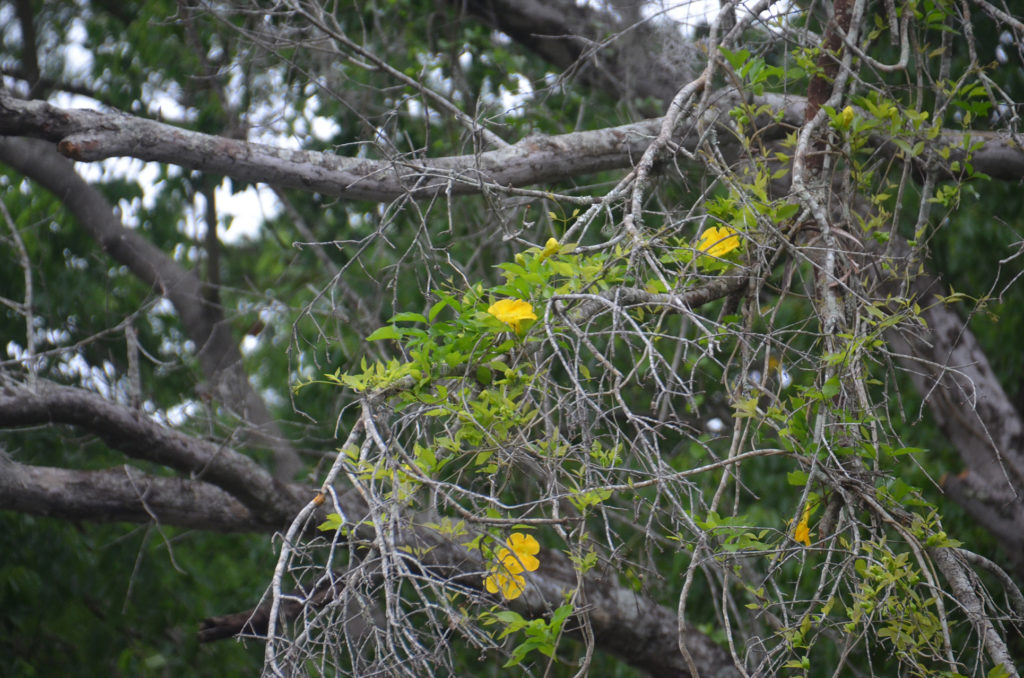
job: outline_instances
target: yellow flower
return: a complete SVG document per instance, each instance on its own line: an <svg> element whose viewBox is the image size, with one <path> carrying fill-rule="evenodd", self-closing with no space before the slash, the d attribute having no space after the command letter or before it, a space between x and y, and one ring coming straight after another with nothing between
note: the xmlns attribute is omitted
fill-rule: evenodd
<svg viewBox="0 0 1024 678"><path fill-rule="evenodd" d="M701 234L697 247L698 251L713 257L720 257L737 248L740 246L740 239L736 230L728 227L719 227L715 226L707 229Z"/></svg>
<svg viewBox="0 0 1024 678"><path fill-rule="evenodd" d="M512 553L522 568L528 571L535 571L539 566L539 561L535 556L540 550L539 544L535 538L531 535L522 533L513 533L506 542Z"/></svg>
<svg viewBox="0 0 1024 678"><path fill-rule="evenodd" d="M536 570L539 566L539 560L533 555L539 552L539 544L533 536L521 533L513 533L506 541L507 548L503 547L497 553L497 564L491 566L484 581L486 590L491 593L501 593L505 599L512 600L520 596L525 589L526 584L522 572Z"/></svg>
<svg viewBox="0 0 1024 678"><path fill-rule="evenodd" d="M559 252L560 248L560 243L553 237L547 240L544 247L539 256L539 262Z"/></svg>
<svg viewBox="0 0 1024 678"><path fill-rule="evenodd" d="M848 129L852 123L854 118L854 111L851 106L846 106L837 117L838 127L841 129Z"/></svg>
<svg viewBox="0 0 1024 678"><path fill-rule="evenodd" d="M508 324L517 334L520 330L520 323L525 320L536 320L537 317L533 311L532 306L527 302L517 299L504 299L496 302L487 309L487 312L502 322Z"/></svg>
<svg viewBox="0 0 1024 678"><path fill-rule="evenodd" d="M808 547L811 545L809 528L810 506L810 502L807 502L804 507L803 515L796 527L794 532L793 539L798 542L803 544Z"/></svg>
<svg viewBox="0 0 1024 678"><path fill-rule="evenodd" d="M521 574L509 572L503 569L496 568L491 570L489 575L485 579L485 584L486 590L490 593L501 593L504 598L508 600L512 600L519 597L525 589L525 579Z"/></svg>

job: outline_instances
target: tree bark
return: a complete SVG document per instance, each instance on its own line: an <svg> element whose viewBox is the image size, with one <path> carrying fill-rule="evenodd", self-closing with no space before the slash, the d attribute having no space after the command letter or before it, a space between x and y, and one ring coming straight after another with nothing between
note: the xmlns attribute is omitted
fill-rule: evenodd
<svg viewBox="0 0 1024 678"><path fill-rule="evenodd" d="M81 226L113 259L126 266L136 277L168 298L175 307L186 335L196 344L199 362L215 396L224 403L249 426L258 444L273 450L275 457L275 472L282 481L291 481L302 465L297 454L284 437L263 400L250 385L229 323L224 317L222 308L209 302L201 281L137 232L124 227L102 194L78 175L71 162L57 154L51 144L33 139L0 139L0 161L42 185L64 203Z"/></svg>
<svg viewBox="0 0 1024 678"><path fill-rule="evenodd" d="M203 441L162 426L140 413L104 399L100 396L81 389L38 382L32 387L8 384L0 388L0 428L62 424L72 425L97 436L110 447L134 458L150 461L213 484L236 498L262 520L278 524L286 524L300 507L290 488L276 480L252 459L225 446Z"/></svg>
<svg viewBox="0 0 1024 678"><path fill-rule="evenodd" d="M88 471L23 465L0 453L0 509L72 521L152 523L216 532L269 532L280 526L266 520L225 491L207 482L149 475L131 465L105 470Z"/></svg>
<svg viewBox="0 0 1024 678"><path fill-rule="evenodd" d="M917 333L889 331L886 335L887 344L926 401L937 425L960 455L965 470L943 476L943 487L947 495L962 506L977 522L994 536L1007 555L1019 580L1024 581L1024 498L1020 491L1024 484L1024 423L1003 388L975 336L952 308L935 298L947 293L938 279L923 273L913 280L910 290L923 309L921 315L928 328Z"/></svg>
<svg viewBox="0 0 1024 678"><path fill-rule="evenodd" d="M315 191L323 195L384 202L408 195L422 200L437 196L477 194L487 187L498 189L555 181L606 170L631 168L661 129L661 118L585 132L528 137L509 147L475 154L434 158L392 158L380 160L347 157L312 151L299 151L204 134L121 113L107 113L78 109L62 109L43 102L20 100L0 92L0 136L30 136L56 143L59 151L73 160L91 162L119 156L154 161L279 187ZM1024 176L1024 150L995 133L972 132L967 141L984 144L971 157L974 168L995 178L1018 179ZM712 95L712 105L701 120L682 120L672 141L687 150L695 149L701 127L728 120L728 112L744 99L740 92L727 88ZM758 121L764 138L785 135L788 125L801 124L806 98L768 94L753 98L754 105L766 105L784 114L779 124L766 114ZM946 131L934 143L958 148L966 142L962 132ZM951 175L952 162L963 160L963 153L954 151L939 167ZM888 154L899 150L880 136L875 142ZM728 135L722 135L723 151L733 147ZM16 161L11 150L7 155L9 165Z"/></svg>

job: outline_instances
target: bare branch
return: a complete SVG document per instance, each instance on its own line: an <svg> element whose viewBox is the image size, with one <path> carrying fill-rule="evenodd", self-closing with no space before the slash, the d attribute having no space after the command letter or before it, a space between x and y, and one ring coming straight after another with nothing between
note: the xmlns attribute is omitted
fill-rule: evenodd
<svg viewBox="0 0 1024 678"><path fill-rule="evenodd" d="M0 453L0 509L74 521L148 523L155 520L164 525L220 532L269 532L281 526L262 519L254 512L222 489L203 481L153 476L129 465L107 470L87 471L23 465Z"/></svg>
<svg viewBox="0 0 1024 678"><path fill-rule="evenodd" d="M1015 678L1019 676L1004 640L993 624L991 618L986 614L982 600L981 588L955 549L946 548L930 548L929 552L936 566L948 583L958 604L964 609L971 624L982 639L983 644L994 664L1002 667L1006 676Z"/></svg>
<svg viewBox="0 0 1024 678"><path fill-rule="evenodd" d="M33 136L57 143L61 153L74 160L90 162L113 157L131 157L147 161L157 161L279 187L300 189L351 199L386 201L408 195L418 198L479 193L485 187L518 187L601 171L630 168L660 131L661 118L593 131L527 138L510 147L471 155L418 159L371 160L311 151L299 151L199 133L118 112L107 113L78 109L63 109L38 101L22 101L0 92L0 136ZM970 156L974 168L995 178L1014 180L1024 176L1024 151L1000 133L947 131L940 142L954 150L945 165L947 176L953 176L952 162L963 162L965 145L984 144ZM754 99L783 113L782 123L791 124L803 111L805 99L768 94ZM727 117L727 112L742 100L735 90L725 90L712 97L712 108L704 114L705 125ZM673 141L690 151L698 139L696 120L682 120ZM886 153L895 154L899 149L878 139ZM765 114L762 121L767 135L772 119Z"/></svg>
<svg viewBox="0 0 1024 678"><path fill-rule="evenodd" d="M188 337L196 343L200 363L215 395L255 428L260 443L274 450L278 476L285 481L290 481L300 466L297 455L281 435L265 403L253 389L242 367L242 358L220 306L210 302L198 277L185 269L136 231L124 227L102 194L79 176L70 162L55 152L50 144L30 139L0 139L0 161L38 182L62 200L80 224L112 258L128 267L135 276L164 295L173 303Z"/></svg>
<svg viewBox="0 0 1024 678"><path fill-rule="evenodd" d="M7 384L0 391L0 428L60 424L68 424L94 434L111 447L131 457L154 462L212 483L234 496L262 520L279 523L287 521L297 508L290 489L275 480L253 460L228 447L202 441L158 424L136 412L84 390L39 382L34 389L19 385Z"/></svg>

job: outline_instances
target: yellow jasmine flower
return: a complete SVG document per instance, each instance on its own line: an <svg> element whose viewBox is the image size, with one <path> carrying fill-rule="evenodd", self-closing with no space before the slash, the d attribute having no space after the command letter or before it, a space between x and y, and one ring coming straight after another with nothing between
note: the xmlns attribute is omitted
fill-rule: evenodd
<svg viewBox="0 0 1024 678"><path fill-rule="evenodd" d="M485 584L486 590L490 593L500 593L505 599L512 600L520 596L525 589L525 579L521 574L509 572L503 569L497 568L493 568L485 579Z"/></svg>
<svg viewBox="0 0 1024 678"><path fill-rule="evenodd" d="M852 123L854 118L854 111L851 106L846 106L837 117L840 129L848 129Z"/></svg>
<svg viewBox="0 0 1024 678"><path fill-rule="evenodd" d="M809 528L810 502L807 502L804 507L803 515L796 527L794 532L793 539L798 542L803 544L808 547L811 545Z"/></svg>
<svg viewBox="0 0 1024 678"><path fill-rule="evenodd" d="M517 299L504 299L496 302L487 309L487 312L502 322L508 324L517 334L520 330L520 323L525 320L536 320L537 317L533 311L532 306L527 302Z"/></svg>
<svg viewBox="0 0 1024 678"><path fill-rule="evenodd" d="M535 571L539 566L539 560L533 555L539 552L539 544L533 536L521 533L513 533L506 541L507 548L503 547L497 553L497 564L490 567L489 572L484 581L486 590L491 593L500 593L506 600L512 600L520 596L525 589L526 583L522 573L526 571Z"/></svg>
<svg viewBox="0 0 1024 678"><path fill-rule="evenodd" d="M542 251L539 256L539 262L559 252L560 248L560 243L553 237L548 239Z"/></svg>
<svg viewBox="0 0 1024 678"><path fill-rule="evenodd" d="M737 231L728 227L720 227L714 226L707 229L701 234L697 247L698 251L713 257L721 257L740 246L740 239Z"/></svg>
<svg viewBox="0 0 1024 678"><path fill-rule="evenodd" d="M521 533L512 533L506 543L514 556L525 570L530 571L536 570L539 566L539 561L535 556L539 551L540 547L537 541L532 535Z"/></svg>

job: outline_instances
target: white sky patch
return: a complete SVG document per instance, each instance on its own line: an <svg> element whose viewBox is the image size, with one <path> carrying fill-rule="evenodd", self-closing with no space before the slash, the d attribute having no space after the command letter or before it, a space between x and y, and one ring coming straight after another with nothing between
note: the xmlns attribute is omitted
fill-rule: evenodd
<svg viewBox="0 0 1024 678"><path fill-rule="evenodd" d="M184 108L175 97L165 92L154 90L151 95L149 110L149 115L154 118L171 121L183 121L189 119L189 113L188 109Z"/></svg>
<svg viewBox="0 0 1024 678"><path fill-rule="evenodd" d="M712 433L721 433L725 428L725 423L722 419L718 417L714 417L706 422L706 426L708 431Z"/></svg>
<svg viewBox="0 0 1024 678"><path fill-rule="evenodd" d="M16 360L24 360L27 356L27 350L15 341L12 340L7 342L6 347L6 351L9 358Z"/></svg>
<svg viewBox="0 0 1024 678"><path fill-rule="evenodd" d="M516 73L512 76L516 81L518 88L518 92L511 92L502 85L499 89L499 96L502 103L504 115L516 116L521 115L526 104L534 95L534 90L528 78L521 74Z"/></svg>
<svg viewBox="0 0 1024 678"><path fill-rule="evenodd" d="M218 187L215 196L220 213L229 215L228 226L221 234L223 242L230 244L246 239L255 239L258 235L262 223L277 216L281 210L280 204L272 189L262 185L257 188L251 186L241 193L231 194L226 181Z"/></svg>
<svg viewBox="0 0 1024 678"><path fill-rule="evenodd" d="M87 36L84 21L80 18L75 18L67 33L68 43L64 48L65 52L65 77L72 81L80 81L88 77L93 64L93 58L91 52L84 47Z"/></svg>
<svg viewBox="0 0 1024 678"><path fill-rule="evenodd" d="M176 312L173 305L170 300L165 297L160 297L151 307L149 313L155 316L163 316L172 317L176 315Z"/></svg>
<svg viewBox="0 0 1024 678"><path fill-rule="evenodd" d="M287 400L276 390L271 388L266 388L261 390L261 395L265 402L271 407L280 408L287 404Z"/></svg>
<svg viewBox="0 0 1024 678"><path fill-rule="evenodd" d="M680 24L686 34L702 23L710 24L714 21L721 8L718 0L686 0L673 2L666 0L659 2L647 2L642 9L643 15L648 18L662 15ZM793 11L793 2L784 0L774 4L767 12L763 12L760 16L761 21L770 24ZM738 16L750 13L749 7L754 4L754 0L742 0L735 10ZM593 6L601 6L608 10L607 3L594 0L588 0L585 4Z"/></svg>
<svg viewBox="0 0 1024 678"><path fill-rule="evenodd" d="M46 343L56 347L61 346L71 341L71 335L66 329L60 328L45 328L38 334L37 339L41 344Z"/></svg>
<svg viewBox="0 0 1024 678"><path fill-rule="evenodd" d="M165 417L168 423L173 427L179 427L199 413L201 409L198 403L193 400L188 400L184 402L173 406L167 409Z"/></svg>
<svg viewBox="0 0 1024 678"><path fill-rule="evenodd" d="M312 120L311 129L312 135L320 141L328 141L335 137L342 130L335 120L320 116L315 116Z"/></svg>
<svg viewBox="0 0 1024 678"><path fill-rule="evenodd" d="M117 379L116 371L111 363L105 361L102 367L89 364L80 353L65 354L57 366L57 371L65 377L78 380L82 388L98 393L106 399L111 399L114 389L114 383Z"/></svg>
<svg viewBox="0 0 1024 678"><path fill-rule="evenodd" d="M259 348L261 341L258 336L250 335L245 335L242 339L240 345L240 350L243 356L250 356Z"/></svg>
<svg viewBox="0 0 1024 678"><path fill-rule="evenodd" d="M719 9L718 0L690 0L682 2L668 2L648 3L643 6L643 14L647 17L658 15L664 15L690 29L701 23L710 23Z"/></svg>

